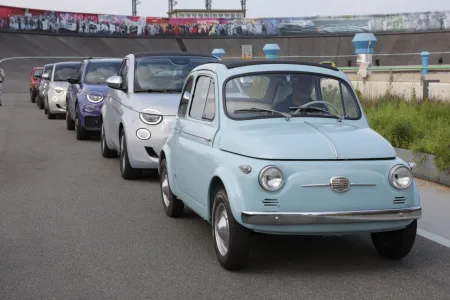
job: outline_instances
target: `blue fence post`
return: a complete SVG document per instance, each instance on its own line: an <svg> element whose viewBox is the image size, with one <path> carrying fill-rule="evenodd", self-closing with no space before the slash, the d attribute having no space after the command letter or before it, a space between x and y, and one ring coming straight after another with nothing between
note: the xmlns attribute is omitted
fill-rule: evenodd
<svg viewBox="0 0 450 300"><path fill-rule="evenodd" d="M422 74L428 74L428 69L429 59L430 53L427 51L423 51L425 52L421 52L422 64Z"/></svg>
<svg viewBox="0 0 450 300"><path fill-rule="evenodd" d="M212 51L212 55L216 57L221 60L222 60L222 59L226 52L222 49L217 48Z"/></svg>
<svg viewBox="0 0 450 300"><path fill-rule="evenodd" d="M263 49L264 55L266 59L274 59L278 58L278 55L280 51L280 46L279 48L278 44L266 44Z"/></svg>

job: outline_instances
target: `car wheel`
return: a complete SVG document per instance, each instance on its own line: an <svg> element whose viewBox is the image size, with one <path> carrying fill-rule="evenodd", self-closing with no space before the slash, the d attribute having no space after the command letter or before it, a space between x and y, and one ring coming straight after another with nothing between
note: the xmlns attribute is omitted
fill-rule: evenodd
<svg viewBox="0 0 450 300"><path fill-rule="evenodd" d="M104 126L102 124L101 133L101 152L103 157L106 158L110 158L117 157L117 151L114 150L109 148L106 142L106 139L104 130Z"/></svg>
<svg viewBox="0 0 450 300"><path fill-rule="evenodd" d="M228 270L236 270L242 268L247 263L249 247L249 230L239 224L234 218L231 211L228 198L225 189L222 187L216 190L212 212L212 232L214 243L215 252L222 267Z"/></svg>
<svg viewBox="0 0 450 300"><path fill-rule="evenodd" d="M32 92L30 94L30 100L33 104L35 101L35 95L34 94L36 93Z"/></svg>
<svg viewBox="0 0 450 300"><path fill-rule="evenodd" d="M37 103L37 105L40 110L44 109L44 105L43 100L40 96L38 96Z"/></svg>
<svg viewBox="0 0 450 300"><path fill-rule="evenodd" d="M170 187L167 169L166 161L164 158L161 163L161 168L160 185L163 205L166 213L169 217L173 217L174 218L182 216L184 211L184 203L173 194Z"/></svg>
<svg viewBox="0 0 450 300"><path fill-rule="evenodd" d="M87 139L87 131L81 126L80 121L79 115L80 115L79 107L77 104L75 112L75 124L76 138L78 140L83 140Z"/></svg>
<svg viewBox="0 0 450 300"><path fill-rule="evenodd" d="M125 136L123 128L120 132L120 169L121 175L124 179L128 180L137 178L141 173L140 170L132 168L130 164L128 156L126 139Z"/></svg>
<svg viewBox="0 0 450 300"><path fill-rule="evenodd" d="M75 126L75 122L74 121L70 116L68 109L66 111L66 129L69 130L74 130Z"/></svg>
<svg viewBox="0 0 450 300"><path fill-rule="evenodd" d="M372 241L377 251L381 257L392 259L401 259L407 255L411 250L414 244L416 236L417 226L417 220L414 220L404 229L386 232L372 233L371 236Z"/></svg>

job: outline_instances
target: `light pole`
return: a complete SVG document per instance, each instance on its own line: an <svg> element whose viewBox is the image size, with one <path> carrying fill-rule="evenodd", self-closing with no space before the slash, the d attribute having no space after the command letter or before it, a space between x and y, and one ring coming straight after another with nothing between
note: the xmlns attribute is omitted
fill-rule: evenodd
<svg viewBox="0 0 450 300"><path fill-rule="evenodd" d="M136 16L137 14L137 5L142 4L140 3L143 3L138 0L132 0L132 16Z"/></svg>

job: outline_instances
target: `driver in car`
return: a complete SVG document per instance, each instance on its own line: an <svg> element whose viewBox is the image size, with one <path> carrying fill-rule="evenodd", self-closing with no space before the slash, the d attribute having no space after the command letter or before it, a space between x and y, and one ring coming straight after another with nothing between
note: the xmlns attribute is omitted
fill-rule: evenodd
<svg viewBox="0 0 450 300"><path fill-rule="evenodd" d="M291 107L300 107L310 102L314 101L311 97L312 92L315 86L314 82L314 78L310 75L296 75L291 77L292 85L292 93L283 100L275 104L273 109L281 112L292 113L289 109ZM318 108L325 109L326 107L321 104Z"/></svg>

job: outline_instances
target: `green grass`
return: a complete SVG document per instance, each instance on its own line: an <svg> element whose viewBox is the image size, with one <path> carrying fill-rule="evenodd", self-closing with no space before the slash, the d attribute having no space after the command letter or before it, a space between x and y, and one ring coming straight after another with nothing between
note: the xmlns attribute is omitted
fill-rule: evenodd
<svg viewBox="0 0 450 300"><path fill-rule="evenodd" d="M371 127L383 136L395 147L408 149L415 153L426 153L435 155L435 165L441 172L450 168L450 103L434 101L407 101L397 96L388 95L375 99L367 99L360 96L360 98Z"/></svg>

